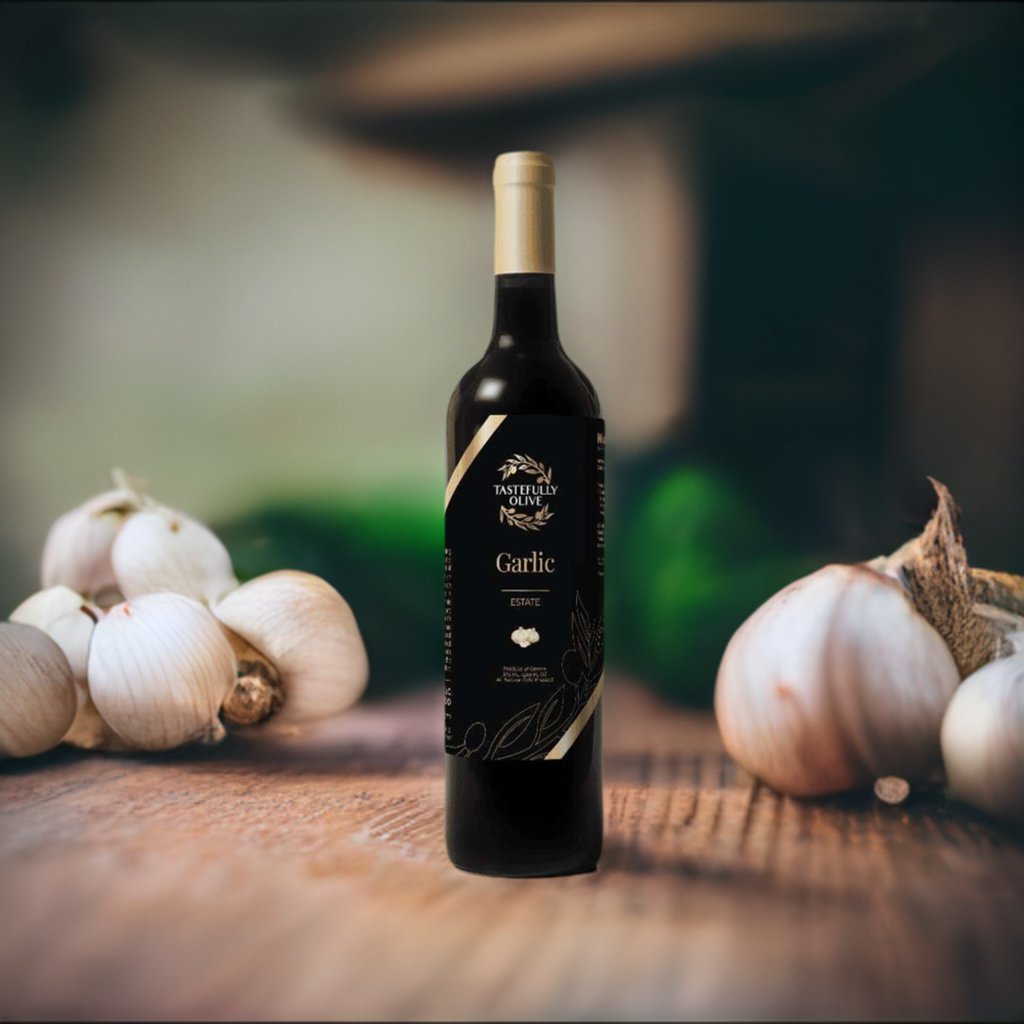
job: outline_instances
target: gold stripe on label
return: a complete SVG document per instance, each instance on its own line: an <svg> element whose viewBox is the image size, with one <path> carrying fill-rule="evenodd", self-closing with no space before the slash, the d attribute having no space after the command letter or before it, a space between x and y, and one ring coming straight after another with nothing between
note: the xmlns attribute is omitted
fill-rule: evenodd
<svg viewBox="0 0 1024 1024"><path fill-rule="evenodd" d="M603 691L604 675L602 672L593 692L584 707L565 733L554 747L545 755L545 759L560 759L564 757L589 721L595 711Z"/></svg>
<svg viewBox="0 0 1024 1024"><path fill-rule="evenodd" d="M474 460L505 420L506 415L489 415L467 446L459 460L448 481L445 494L445 508L446 510L457 488Z"/></svg>

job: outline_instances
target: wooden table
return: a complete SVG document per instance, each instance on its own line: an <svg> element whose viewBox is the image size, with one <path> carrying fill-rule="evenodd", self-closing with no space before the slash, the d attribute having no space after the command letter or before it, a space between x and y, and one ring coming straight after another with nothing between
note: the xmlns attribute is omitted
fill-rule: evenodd
<svg viewBox="0 0 1024 1024"><path fill-rule="evenodd" d="M443 851L439 707L436 694L363 707L301 736L236 736L217 749L128 758L65 751L0 768L0 1017L467 1019L745 1017L1020 1017L1024 1009L1024 848L1005 833L933 796L891 808L865 796L808 804L780 798L754 783L723 754L710 716L667 709L638 688L612 684L606 714L607 843L600 871L590 876L520 882L467 876L449 866Z"/></svg>

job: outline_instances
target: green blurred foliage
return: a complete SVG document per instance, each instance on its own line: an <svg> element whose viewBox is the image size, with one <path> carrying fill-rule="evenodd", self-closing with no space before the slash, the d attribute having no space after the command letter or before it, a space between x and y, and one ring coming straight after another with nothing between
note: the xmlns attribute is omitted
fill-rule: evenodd
<svg viewBox="0 0 1024 1024"><path fill-rule="evenodd" d="M821 564L821 559L783 550L755 509L754 503L725 477L700 467L681 467L664 474L621 515L620 536L609 545L608 633L611 659L677 701L704 706L712 699L716 669L723 650L736 627L777 589Z"/></svg>
<svg viewBox="0 0 1024 1024"><path fill-rule="evenodd" d="M440 502L433 497L388 496L361 500L327 498L273 503L216 528L232 555L238 575L244 580L281 568L300 569L322 576L339 590L355 611L371 661L370 697L379 696L439 677L441 662L441 597L443 585L443 515Z"/></svg>
<svg viewBox="0 0 1024 1024"><path fill-rule="evenodd" d="M678 466L656 473L652 481L631 489L609 542L607 616L609 664L640 678L673 700L702 706L710 702L718 660L734 628L776 589L819 566L823 559L785 551L748 496L721 474L705 468ZM346 597L356 614L372 661L371 696L381 696L440 678L442 654L443 515L439 502L430 495L280 501L218 527L243 580L280 568L302 569L323 576Z"/></svg>

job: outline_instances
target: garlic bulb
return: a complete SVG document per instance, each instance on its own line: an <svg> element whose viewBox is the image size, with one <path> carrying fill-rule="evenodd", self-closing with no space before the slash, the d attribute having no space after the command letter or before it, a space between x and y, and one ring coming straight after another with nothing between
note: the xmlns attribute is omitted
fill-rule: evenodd
<svg viewBox="0 0 1024 1024"><path fill-rule="evenodd" d="M44 752L57 745L70 727L76 711L75 683L66 658L57 643L36 627L18 623L0 623L0 757L25 757Z"/></svg>
<svg viewBox="0 0 1024 1024"><path fill-rule="evenodd" d="M43 589L61 585L98 603L109 604L119 599L114 571L111 562L111 551L115 540L127 517L139 508L141 499L138 493L126 487L119 487L98 495L57 519L51 527L45 543L41 566L41 581Z"/></svg>
<svg viewBox="0 0 1024 1024"><path fill-rule="evenodd" d="M1017 654L989 663L966 679L957 690L947 709L941 728L941 747L949 785L954 795L998 818L1013 822L1024 822L1024 654Z"/></svg>
<svg viewBox="0 0 1024 1024"><path fill-rule="evenodd" d="M829 565L781 590L757 610L734 634L723 656L716 683L715 710L726 749L737 762L780 792L804 797L871 785L878 776L897 776L911 781L928 777L939 759L939 730L945 708L959 681L958 669L947 646L894 582L864 566Z"/></svg>
<svg viewBox="0 0 1024 1024"><path fill-rule="evenodd" d="M58 644L68 661L75 683L77 706L74 720L63 740L74 745L89 749L102 745L110 736L89 695L87 683L87 665L89 649L95 625L104 612L65 586L58 585L34 594L15 609L9 621L30 625L42 630Z"/></svg>
<svg viewBox="0 0 1024 1024"><path fill-rule="evenodd" d="M178 593L211 605L239 585L227 550L217 537L205 526L191 517L163 506L156 506L135 514L121 530L113 547L112 560L115 577L123 595L130 599L149 593L166 592Z"/></svg>
<svg viewBox="0 0 1024 1024"><path fill-rule="evenodd" d="M194 739L220 739L224 733L217 714L235 679L235 661L230 647L212 614L198 602L179 594L163 593L144 595L116 606L98 623L93 636L88 665L89 688L95 705L103 719L128 746L146 750L169 749Z"/></svg>
<svg viewBox="0 0 1024 1024"><path fill-rule="evenodd" d="M277 719L283 722L310 721L336 714L353 705L365 689L369 671L367 655L353 612L345 600L326 581L305 572L279 571L251 580L227 596L214 609L217 619L266 657L280 674L285 698Z"/></svg>

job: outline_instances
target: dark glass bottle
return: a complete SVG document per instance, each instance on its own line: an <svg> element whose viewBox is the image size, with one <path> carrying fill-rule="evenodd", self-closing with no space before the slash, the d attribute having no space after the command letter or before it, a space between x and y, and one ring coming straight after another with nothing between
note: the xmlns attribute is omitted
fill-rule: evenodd
<svg viewBox="0 0 1024 1024"><path fill-rule="evenodd" d="M600 705L603 653L603 429L595 389L564 352L558 337L554 287L551 161L539 153L500 156L495 169L497 212L494 334L482 359L463 376L450 401L447 424L446 597L449 612L454 589L455 614L446 614L446 670L446 706L470 707L471 728L446 721L446 835L450 860L464 870L503 876L541 876L594 870L602 845ZM550 566L547 576L527 572L511 580L499 576L508 556L537 552ZM480 707L490 687L498 700L520 702L503 733L490 725ZM453 480L456 488L475 487L486 512L469 520L452 517ZM474 483L462 465L494 422L501 426L473 464L480 480ZM527 629L522 640L506 645L508 626L528 622L541 624L539 641ZM472 585L459 577L470 557L487 568ZM486 614L500 619L490 640L490 618L476 626ZM524 529L504 516L511 511L528 525ZM562 603L576 600L576 612L563 614ZM482 661L492 673L470 673ZM513 603L534 605L527 610L507 610ZM538 459L525 449L532 442Z"/></svg>

